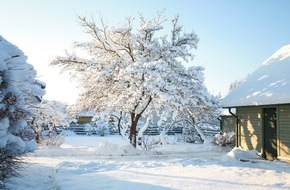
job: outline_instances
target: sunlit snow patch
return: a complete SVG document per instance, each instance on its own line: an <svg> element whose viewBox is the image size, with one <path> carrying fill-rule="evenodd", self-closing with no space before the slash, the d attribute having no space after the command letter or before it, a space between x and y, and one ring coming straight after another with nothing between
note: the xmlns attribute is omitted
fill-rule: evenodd
<svg viewBox="0 0 290 190"><path fill-rule="evenodd" d="M228 159L232 159L242 161L249 161L254 162L262 159L261 158L259 155L259 151L258 153L256 150L251 150L247 151L243 149L240 147L236 147L231 150L231 151L226 154L228 155L226 155Z"/></svg>
<svg viewBox="0 0 290 190"><path fill-rule="evenodd" d="M133 155L137 155L141 154L141 151L136 149L131 145L120 145L113 143L112 143L108 141L102 141L96 151L99 155L106 156L116 156Z"/></svg>

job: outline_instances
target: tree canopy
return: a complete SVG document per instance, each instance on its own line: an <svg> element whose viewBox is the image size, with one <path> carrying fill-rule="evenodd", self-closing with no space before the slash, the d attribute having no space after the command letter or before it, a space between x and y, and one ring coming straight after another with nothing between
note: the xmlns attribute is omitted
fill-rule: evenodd
<svg viewBox="0 0 290 190"><path fill-rule="evenodd" d="M78 56L77 53L69 53L65 56L58 56L52 63L72 72L74 72L74 76L78 77L83 91L78 100L78 107L89 110L118 112L129 115L131 121L130 130L130 139L132 144L136 146L136 126L142 114L150 115L154 112L158 114L165 110L170 111L174 111L183 109L187 107L205 107L210 97L204 85L203 67L197 66L193 66L186 68L182 63L192 61L194 57L193 49L196 49L199 40L195 32L183 33L183 27L179 23L179 15L170 20L164 18L163 14L157 14L157 16L147 20L143 15L138 16L139 26L135 26L135 18L127 18L124 23L117 27L110 27L104 23L102 18L99 27L94 20L90 20L85 17L79 17L80 24L90 36L91 40L87 42L79 42L75 43L75 50L80 49L86 52L87 56ZM167 30L163 27L168 23L171 23L171 29ZM166 31L170 32L166 35Z"/></svg>

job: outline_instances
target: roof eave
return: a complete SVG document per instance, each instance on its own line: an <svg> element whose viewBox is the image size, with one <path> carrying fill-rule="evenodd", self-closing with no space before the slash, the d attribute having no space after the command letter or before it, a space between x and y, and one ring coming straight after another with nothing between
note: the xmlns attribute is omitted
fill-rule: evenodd
<svg viewBox="0 0 290 190"><path fill-rule="evenodd" d="M223 109L233 108L248 107L252 107L265 106L263 107L268 106L275 106L286 105L290 105L290 101L289 103L282 103L268 104L259 104L245 105L232 105L222 106Z"/></svg>

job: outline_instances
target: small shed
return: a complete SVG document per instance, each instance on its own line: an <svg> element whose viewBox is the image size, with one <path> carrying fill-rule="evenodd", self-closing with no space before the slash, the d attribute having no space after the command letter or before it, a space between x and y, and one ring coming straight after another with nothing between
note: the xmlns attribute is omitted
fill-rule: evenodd
<svg viewBox="0 0 290 190"><path fill-rule="evenodd" d="M245 149L250 150L254 149L260 152L263 157L269 160L280 159L290 161L290 45L286 45L280 49L268 59L255 71L246 78L237 88L232 91L223 99L222 104L223 108L231 109L236 108L236 113L231 115L237 118L236 130L237 136L237 146L240 146Z"/></svg>
<svg viewBox="0 0 290 190"><path fill-rule="evenodd" d="M86 111L88 112L83 112L79 114L78 115L76 119L77 119L77 124L87 124L91 122L93 118L96 114L94 111Z"/></svg>
<svg viewBox="0 0 290 190"><path fill-rule="evenodd" d="M91 122L93 117L94 116L79 116L77 119L77 124L86 124Z"/></svg>

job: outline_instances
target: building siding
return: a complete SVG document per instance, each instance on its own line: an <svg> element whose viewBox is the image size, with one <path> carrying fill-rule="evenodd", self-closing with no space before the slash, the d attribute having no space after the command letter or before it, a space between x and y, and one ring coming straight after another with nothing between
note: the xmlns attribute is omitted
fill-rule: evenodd
<svg viewBox="0 0 290 190"><path fill-rule="evenodd" d="M260 152L262 151L262 119L261 114L262 110L261 107L242 107L237 109L237 113L239 120L239 139L240 145L243 149L250 150L255 149Z"/></svg>
<svg viewBox="0 0 290 190"><path fill-rule="evenodd" d="M250 150L254 149L262 154L263 152L264 132L263 125L263 109L270 107L277 107L277 150L278 158L280 159L290 161L290 104L287 105L260 106L241 107L237 108L237 115L239 119L239 144L242 148L246 150Z"/></svg>
<svg viewBox="0 0 290 190"><path fill-rule="evenodd" d="M278 119L279 119L278 122L278 157L284 158L290 160L290 105L285 105L283 106L279 106Z"/></svg>
<svg viewBox="0 0 290 190"><path fill-rule="evenodd" d="M222 125L221 123L222 127L221 130L224 132L229 132L236 131L236 118L233 116L222 116Z"/></svg>

